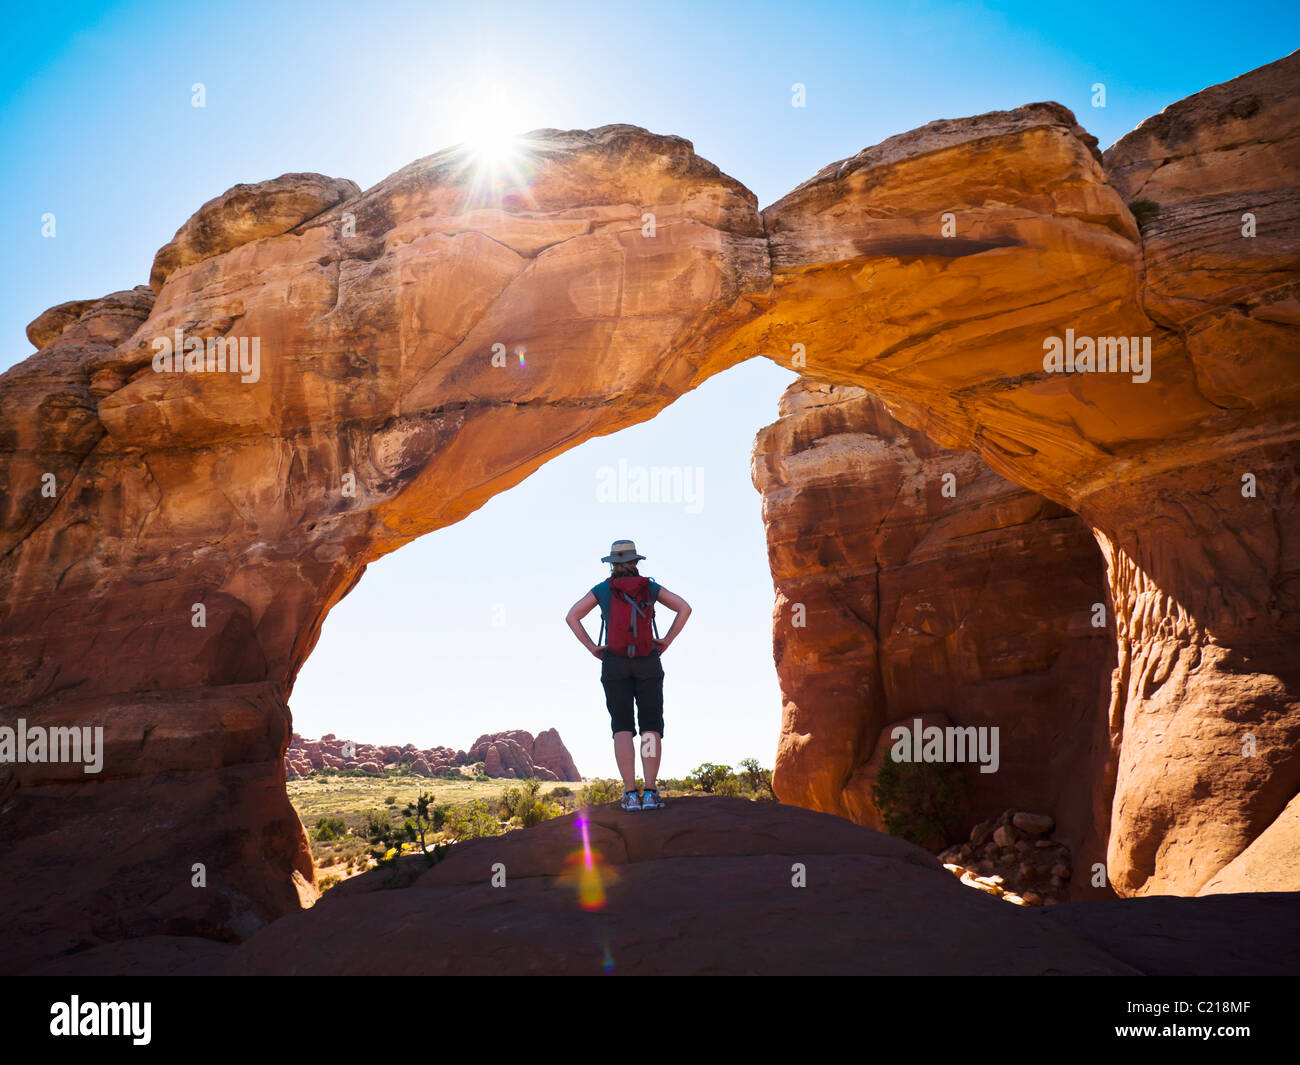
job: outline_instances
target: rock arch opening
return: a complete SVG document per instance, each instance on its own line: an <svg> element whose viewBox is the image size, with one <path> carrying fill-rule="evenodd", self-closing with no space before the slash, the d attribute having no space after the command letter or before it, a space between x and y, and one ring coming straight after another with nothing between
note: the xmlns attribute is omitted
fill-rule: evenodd
<svg viewBox="0 0 1300 1065"><path fill-rule="evenodd" d="M430 534L371 564L357 588L332 611L289 699L296 733L312 738L327 732L371 742L441 744L463 749L479 734L499 730L556 728L586 777L616 776L597 664L563 624L563 612L609 572L600 560L616 536L632 535L647 558L641 570L690 601L698 616L666 660L669 724L662 775L680 778L702 762L758 757L770 768L779 726L779 688L771 656L771 590L759 499L749 479L750 440L772 413L773 398L794 374L755 359L712 378L647 422L583 442L456 524ZM594 613L585 622L593 639L599 627ZM673 616L666 611L658 621L664 632Z"/></svg>

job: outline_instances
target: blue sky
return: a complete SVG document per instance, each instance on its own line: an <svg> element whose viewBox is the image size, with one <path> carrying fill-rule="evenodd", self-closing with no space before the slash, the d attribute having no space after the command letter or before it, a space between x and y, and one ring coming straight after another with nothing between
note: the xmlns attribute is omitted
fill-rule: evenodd
<svg viewBox="0 0 1300 1065"><path fill-rule="evenodd" d="M1051 99L1069 106L1104 147L1170 102L1287 54L1300 39L1300 8L1290 3L1219 4L723 3L242 3L56 4L11 6L0 46L0 231L4 238L0 371L31 354L23 328L47 306L146 283L153 255L200 204L234 184L311 170L370 186L410 161L466 138L484 95L503 100L514 128L585 128L622 121L681 136L769 204L823 165L928 121ZM781 707L770 655L771 583L747 455L756 429L772 420L788 371L752 362L710 382L650 423L575 449L466 520L380 561L330 618L291 700L298 729L312 737L328 730L362 740L467 746L480 731L557 726L587 775L613 773L596 664L562 627L564 609L603 574L598 560L614 537L634 536L650 559L647 571L692 602L697 614L669 655L664 772L677 775L706 759L731 762L751 754L771 765ZM596 469L619 462L704 468L705 506L695 515L671 505L596 503ZM806 85L806 108L790 106L795 82ZM1106 108L1090 105L1096 82L1106 85ZM206 107L190 106L195 82L205 86ZM55 214L55 238L40 235L45 213ZM529 558L504 562L524 539Z"/></svg>

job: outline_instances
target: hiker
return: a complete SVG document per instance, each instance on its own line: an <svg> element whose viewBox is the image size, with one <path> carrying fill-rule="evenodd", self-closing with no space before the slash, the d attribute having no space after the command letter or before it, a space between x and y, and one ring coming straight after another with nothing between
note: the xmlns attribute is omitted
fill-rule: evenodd
<svg viewBox="0 0 1300 1065"><path fill-rule="evenodd" d="M637 562L644 559L631 540L616 540L602 562L611 564L611 576L594 587L567 612L566 622L582 644L602 662L601 680L610 717L617 765L623 781L622 809L631 811L659 809L665 805L656 789L663 731L663 670L660 657L676 638L692 611L684 600L638 572ZM642 741L641 749L645 796L638 797L635 778L634 703ZM654 605L657 601L677 613L665 637L659 638L654 620ZM598 604L602 614L601 643L592 642L581 621Z"/></svg>

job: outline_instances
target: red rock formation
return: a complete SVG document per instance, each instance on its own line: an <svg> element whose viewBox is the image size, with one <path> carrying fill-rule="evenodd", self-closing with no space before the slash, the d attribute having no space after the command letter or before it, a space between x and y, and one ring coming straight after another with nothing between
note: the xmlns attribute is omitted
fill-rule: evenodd
<svg viewBox="0 0 1300 1065"><path fill-rule="evenodd" d="M535 737L522 729L481 735L471 747L465 759L470 762L484 761L486 776L538 777L543 780L577 781L582 779L570 755L555 729L547 729Z"/></svg>
<svg viewBox="0 0 1300 1065"><path fill-rule="evenodd" d="M359 744L330 737L312 743L295 733L291 737L284 759L286 771L305 777L315 769L337 764L347 768L396 768L403 762L410 762L412 771L421 776L429 776L435 771L482 760L488 763L487 776L535 778L545 781L576 781L582 778L556 729L547 729L535 737L521 729L481 736L468 754L443 746L421 750L410 744L404 746ZM325 759L335 752L342 752L346 748L352 751L354 757L327 763Z"/></svg>
<svg viewBox="0 0 1300 1065"><path fill-rule="evenodd" d="M356 197L362 190L352 181L326 178L319 174L297 173L254 184L239 184L205 204L179 229L173 239L156 254L150 278L150 288L157 294L173 272L262 239L282 235L339 203Z"/></svg>
<svg viewBox="0 0 1300 1065"><path fill-rule="evenodd" d="M1108 868L1119 892L1196 891L1264 834L1300 787L1300 698L1296 438L1294 245L1284 235L1243 253L1159 219L1198 218L1294 197L1297 56L1177 104L1112 151L1116 187L1069 111L1051 103L927 126L828 167L759 216L751 193L694 154L688 142L625 126L536 134L528 183L477 182L457 149L415 163L358 196L332 179L292 176L262 185L250 206L235 194L208 205L163 259L156 298L137 290L38 318L39 353L0 377L0 580L7 591L0 614L0 725L24 718L104 726L112 758L95 784L65 785L49 767L14 766L0 842L23 853L0 872L0 891L18 913L6 947L11 956L51 929L81 946L129 930L234 934L299 903L294 876L311 876L305 840L283 793L290 688L328 613L377 557L469 513L569 446L647 418L707 377L759 352L787 363L800 351L810 375L867 388L942 447L974 449L995 472L1078 513L1102 544L1120 647L1107 724L1116 785ZM1043 340L1069 329L1084 337L1151 336L1152 377L1045 373ZM243 372L155 372L156 345L187 339L250 341ZM204 838L226 894L193 895L186 863ZM1134 193L1159 203L1148 251L1126 204ZM89 809L82 838L100 862L52 842ZM76 883L83 896L51 925L52 884ZM159 848L138 868L131 845L144 834ZM158 810L187 815L161 836L152 829Z"/></svg>
<svg viewBox="0 0 1300 1065"><path fill-rule="evenodd" d="M540 732L533 741L531 755L535 768L548 771L559 781L580 781L582 778L571 755L561 740L558 730L551 728Z"/></svg>
<svg viewBox="0 0 1300 1065"><path fill-rule="evenodd" d="M1106 870L1119 893L1195 892L1247 848L1300 788L1300 584L1297 436L1300 377L1292 371L1300 341L1288 309L1295 292L1295 230L1229 259L1240 225L1214 239L1174 224L1213 205L1247 212L1267 188L1295 201L1300 54L1294 55L1173 106L1111 150L1118 188L1069 112L1055 104L932 124L833 164L765 211L775 284L762 316L740 328L729 344L787 360L793 347L809 375L864 387L885 400L896 417L946 447L973 449L997 473L1072 509L1093 529L1106 563L1119 648L1108 715L1114 795ZM1151 373L1051 373L1045 365L1045 341L1076 336L1151 338ZM1169 230L1153 229L1153 273L1146 270L1145 247L1127 203L1140 192L1172 212ZM1179 268L1178 246L1194 259L1218 241L1224 253L1180 282L1203 294L1199 301L1161 278ZM1164 192L1159 177L1165 160L1175 167ZM1285 879L1258 882L1260 888L1300 886Z"/></svg>
<svg viewBox="0 0 1300 1065"><path fill-rule="evenodd" d="M761 494L776 597L773 648L785 703L773 781L778 797L883 829L871 795L876 769L892 744L891 727L940 714L945 725L998 729L998 766L987 774L973 761L963 767L970 803L965 827L1018 803L1056 811L1062 838L1104 862L1108 792L1104 791L1106 674L1113 663L1114 626L1093 627L1094 604L1107 604L1102 559L1089 529L1066 509L999 477L971 452L945 450L893 420L882 403L855 387L820 385L801 378L781 397L781 420L758 433L751 468Z"/></svg>
<svg viewBox="0 0 1300 1065"><path fill-rule="evenodd" d="M534 136L531 180L474 191L469 155L456 149L419 161L346 202L347 182L296 174L220 196L185 225L156 265L157 293L128 293L42 317L32 331L42 352L0 377L0 419L4 436L0 638L1 724L56 715L78 698L79 725L103 726L116 742L108 773L154 796L142 809L176 808L177 780L135 753L143 737L181 734L208 765L188 786L193 795L224 796L223 768L257 777L263 807L205 811L215 839L263 839L268 856L229 874L265 919L299 905L293 876L312 877L307 842L283 794L288 694L328 612L359 579L367 562L469 513L567 447L644 419L731 362L708 355L716 337L751 310L744 295L769 284L766 248L752 193L694 154L689 142L624 125L587 132L545 131ZM213 892L192 895L187 861L151 865L176 869L174 893L119 893L117 864L143 824L125 816L100 816L83 842L105 858L98 867L62 844L44 858L94 899L72 919L71 941L95 942L94 928L139 918L181 933L202 897L213 901L206 928L235 911ZM52 818L79 816L42 774L21 765L3 829L14 839L47 839ZM248 339L246 372L155 372L155 345L177 332L194 341L217 339ZM194 704L223 707L231 734L257 714L262 746L240 745L195 717ZM0 875L0 894L39 906L49 898L19 862ZM238 854L227 844L210 852L213 865L230 866ZM121 710L138 693L150 693L135 720ZM204 829L170 844L190 856ZM46 472L55 474L56 496L41 495ZM35 917L21 931L39 935L46 924Z"/></svg>

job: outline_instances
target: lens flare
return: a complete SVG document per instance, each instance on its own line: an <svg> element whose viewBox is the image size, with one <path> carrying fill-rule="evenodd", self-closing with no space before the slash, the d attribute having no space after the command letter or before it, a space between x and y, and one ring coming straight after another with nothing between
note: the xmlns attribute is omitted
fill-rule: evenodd
<svg viewBox="0 0 1300 1065"><path fill-rule="evenodd" d="M446 111L455 119L445 128L461 142L452 150L461 190L461 212L483 209L515 211L536 209L529 187L536 172L536 154L540 146L519 132L526 127L529 103L503 84L479 83L468 88L451 101Z"/></svg>
<svg viewBox="0 0 1300 1065"><path fill-rule="evenodd" d="M562 883L568 884L576 888L579 905L586 911L597 911L604 908L606 901L606 886L617 881L617 875L599 852L591 846L588 820L585 815L581 815L574 821L581 838L582 846L567 857L564 870L558 879Z"/></svg>

